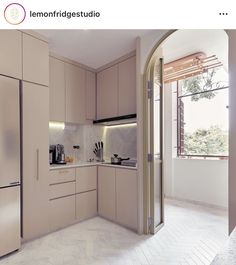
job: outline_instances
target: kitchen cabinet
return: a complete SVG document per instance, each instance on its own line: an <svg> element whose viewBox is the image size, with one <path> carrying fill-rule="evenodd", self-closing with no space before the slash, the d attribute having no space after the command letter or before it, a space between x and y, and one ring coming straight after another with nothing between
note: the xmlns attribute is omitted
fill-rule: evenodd
<svg viewBox="0 0 236 265"><path fill-rule="evenodd" d="M76 193L78 193L93 190L97 189L97 171L96 166L92 166L90 167L84 167L76 168Z"/></svg>
<svg viewBox="0 0 236 265"><path fill-rule="evenodd" d="M74 195L75 193L75 182L65 182L67 183L62 183L51 185L50 186L50 199L54 199L71 195Z"/></svg>
<svg viewBox="0 0 236 265"><path fill-rule="evenodd" d="M117 220L116 219L116 199L115 174L115 168L111 167L99 166L98 169L98 211L99 215L113 221Z"/></svg>
<svg viewBox="0 0 236 265"><path fill-rule="evenodd" d="M22 95L22 120L23 142L22 147L23 151L23 155L22 159L23 163L22 173L23 189L23 238L26 240L32 239L42 235L48 233L49 229L49 165L48 167L49 155L48 149L49 143L49 135L48 131L49 115L49 91L48 87L43 86L26 82L23 82Z"/></svg>
<svg viewBox="0 0 236 265"><path fill-rule="evenodd" d="M97 119L101 119L106 118L117 116L118 112L118 66L117 64L113 66L106 69L102 71L97 74Z"/></svg>
<svg viewBox="0 0 236 265"><path fill-rule="evenodd" d="M132 114L136 113L136 58L137 57L133 56L102 71L97 74L97 119L109 118L117 116Z"/></svg>
<svg viewBox="0 0 236 265"><path fill-rule="evenodd" d="M138 210L137 201L137 177L136 170L120 169L116 168L116 217L117 222L125 226L134 230L137 230L137 208Z"/></svg>
<svg viewBox="0 0 236 265"><path fill-rule="evenodd" d="M49 84L50 90L50 120L53 121L80 123L86 123L86 120L94 120L96 116L96 77L95 73L86 70L53 57L50 57L50 80Z"/></svg>
<svg viewBox="0 0 236 265"><path fill-rule="evenodd" d="M85 192L78 194L76 194L76 216L77 220L81 221L95 216L97 215L97 191L95 190L93 191Z"/></svg>
<svg viewBox="0 0 236 265"><path fill-rule="evenodd" d="M98 166L98 212L101 216L118 223L133 230L137 230L137 223L138 217L137 208L138 210L137 202L138 198L137 193L137 171L133 169L127 169L112 167Z"/></svg>
<svg viewBox="0 0 236 265"><path fill-rule="evenodd" d="M55 184L69 182L75 181L75 169L73 168L69 168L71 169L61 169L51 170L50 173L49 184Z"/></svg>
<svg viewBox="0 0 236 265"><path fill-rule="evenodd" d="M49 50L48 45L49 44L44 41L38 39L27 34L23 33L23 80L47 86L49 85Z"/></svg>
<svg viewBox="0 0 236 265"><path fill-rule="evenodd" d="M134 56L120 63L119 62L118 75L119 79L118 80L118 86L119 84L118 93L118 116L137 113L136 112L136 57Z"/></svg>
<svg viewBox="0 0 236 265"><path fill-rule="evenodd" d="M85 93L86 71L85 70L81 68L71 64L65 63L66 93L66 122L77 123L85 123L86 119L85 106L86 106Z"/></svg>
<svg viewBox="0 0 236 265"><path fill-rule="evenodd" d="M70 196L59 198L54 200L50 200L50 222L49 220L50 226L50 230L53 231L67 226L75 222L75 195L71 196Z"/></svg>
<svg viewBox="0 0 236 265"><path fill-rule="evenodd" d="M86 119L89 120L95 120L96 118L96 75L94 72L86 71Z"/></svg>
<svg viewBox="0 0 236 265"><path fill-rule="evenodd" d="M50 99L49 103L50 107L50 120L53 121L57 121L64 122L65 120L65 68L65 64L64 62L53 57L50 57L49 66L50 72L49 77L49 86L50 96L49 94Z"/></svg>
<svg viewBox="0 0 236 265"><path fill-rule="evenodd" d="M17 78L18 79L22 79L22 34L20 31L14 30L1 30L0 33L0 40L1 38L0 45L0 74L8 76Z"/></svg>
<svg viewBox="0 0 236 265"><path fill-rule="evenodd" d="M49 205L50 209L49 220L50 230L53 231L57 229L65 227L75 222L76 211L75 182L75 171L74 167L69 169L58 169L50 171L50 177L49 184L50 182L49 191L49 195L50 193L49 200L50 198Z"/></svg>
<svg viewBox="0 0 236 265"><path fill-rule="evenodd" d="M91 166L89 167L84 167L76 168L76 217L79 221L87 219L97 215L97 167L95 166Z"/></svg>

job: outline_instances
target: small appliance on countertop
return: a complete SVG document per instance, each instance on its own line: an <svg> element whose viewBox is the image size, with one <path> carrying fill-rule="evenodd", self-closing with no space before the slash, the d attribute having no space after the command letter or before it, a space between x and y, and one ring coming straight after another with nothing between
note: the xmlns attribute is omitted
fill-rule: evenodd
<svg viewBox="0 0 236 265"><path fill-rule="evenodd" d="M125 166L136 167L137 167L137 159L132 159L128 160L125 160L121 161L121 165Z"/></svg>
<svg viewBox="0 0 236 265"><path fill-rule="evenodd" d="M131 159L129 158L122 158L117 155L119 154L114 154L112 158L111 156L111 164L120 165L121 165L122 161L129 160Z"/></svg>
<svg viewBox="0 0 236 265"><path fill-rule="evenodd" d="M49 163L52 164L59 164L63 165L66 164L65 158L64 147L63 145L59 144L55 145L50 145L49 150Z"/></svg>

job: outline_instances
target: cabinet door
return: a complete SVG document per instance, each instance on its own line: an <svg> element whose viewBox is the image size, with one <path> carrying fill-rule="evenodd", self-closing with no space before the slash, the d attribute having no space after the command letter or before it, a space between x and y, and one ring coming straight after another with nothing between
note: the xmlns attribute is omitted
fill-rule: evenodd
<svg viewBox="0 0 236 265"><path fill-rule="evenodd" d="M76 123L84 123L86 119L85 109L86 105L85 100L85 73L86 73L84 69L77 67L71 64L66 63L65 66L66 89L66 120L67 122Z"/></svg>
<svg viewBox="0 0 236 265"><path fill-rule="evenodd" d="M53 121L60 121L64 122L65 120L65 75L64 62L60 60L50 57L50 76L49 74L50 80L49 84L50 92L50 120Z"/></svg>
<svg viewBox="0 0 236 265"><path fill-rule="evenodd" d="M106 118L113 117L118 115L118 65L115 65L102 71L97 74L97 119L101 119Z"/></svg>
<svg viewBox="0 0 236 265"><path fill-rule="evenodd" d="M48 149L49 143L49 134L48 130L49 116L49 91L48 87L25 82L23 84L22 104L23 112L23 235L24 239L29 239L37 237L48 232L49 226L48 220L49 194L49 153Z"/></svg>
<svg viewBox="0 0 236 265"><path fill-rule="evenodd" d="M116 220L116 210L115 185L115 168L98 166L98 209L99 215L108 219L112 220Z"/></svg>
<svg viewBox="0 0 236 265"><path fill-rule="evenodd" d="M116 204L117 222L123 225L132 229L137 230L137 177L136 170L118 169L116 169Z"/></svg>
<svg viewBox="0 0 236 265"><path fill-rule="evenodd" d="M119 82L118 80L119 87L118 91L119 91L119 98L118 102L119 116L125 115L132 114L136 113L136 57L132 57L120 63L119 64Z"/></svg>
<svg viewBox="0 0 236 265"><path fill-rule="evenodd" d="M0 30L0 74L22 79L22 33L16 30Z"/></svg>
<svg viewBox="0 0 236 265"><path fill-rule="evenodd" d="M74 168L70 168L68 169L58 169L50 170L49 183L50 184L56 184L68 182L72 182L75 181L75 170Z"/></svg>
<svg viewBox="0 0 236 265"><path fill-rule="evenodd" d="M26 34L23 34L23 80L48 86L49 84L49 52L48 43L38 39Z"/></svg>
<svg viewBox="0 0 236 265"><path fill-rule="evenodd" d="M93 167L86 167L76 168L76 193L77 193L94 190L97 189L97 173L96 166L91 166Z"/></svg>
<svg viewBox="0 0 236 265"><path fill-rule="evenodd" d="M61 228L65 227L71 224L75 221L75 195L71 196L70 196L57 199L53 200L50 201L50 230L52 231Z"/></svg>
<svg viewBox="0 0 236 265"><path fill-rule="evenodd" d="M93 217L97 215L97 192L95 189L94 191L86 192L78 194L76 194L76 217L79 221L87 219Z"/></svg>
<svg viewBox="0 0 236 265"><path fill-rule="evenodd" d="M67 183L62 183L51 185L50 185L49 189L50 197L48 198L52 199L56 199L62 197L73 195L75 195L75 182L65 182Z"/></svg>
<svg viewBox="0 0 236 265"><path fill-rule="evenodd" d="M88 71L86 71L86 119L91 120L95 120L96 118L96 77L95 73Z"/></svg>

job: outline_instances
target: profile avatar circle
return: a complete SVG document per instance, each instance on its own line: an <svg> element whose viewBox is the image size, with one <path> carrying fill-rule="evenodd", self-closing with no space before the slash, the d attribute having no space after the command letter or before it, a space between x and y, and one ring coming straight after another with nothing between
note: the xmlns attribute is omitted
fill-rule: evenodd
<svg viewBox="0 0 236 265"><path fill-rule="evenodd" d="M4 12L4 16L7 22L13 25L17 25L23 22L26 16L26 12L24 7L21 4L17 3L11 3L5 8Z"/></svg>

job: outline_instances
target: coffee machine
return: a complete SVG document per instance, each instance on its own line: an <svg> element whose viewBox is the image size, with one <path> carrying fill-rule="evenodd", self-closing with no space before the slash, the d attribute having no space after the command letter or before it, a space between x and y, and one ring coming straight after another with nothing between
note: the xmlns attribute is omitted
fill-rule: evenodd
<svg viewBox="0 0 236 265"><path fill-rule="evenodd" d="M66 164L65 158L64 147L63 145L59 144L55 145L50 145L49 152L49 160L50 164Z"/></svg>

